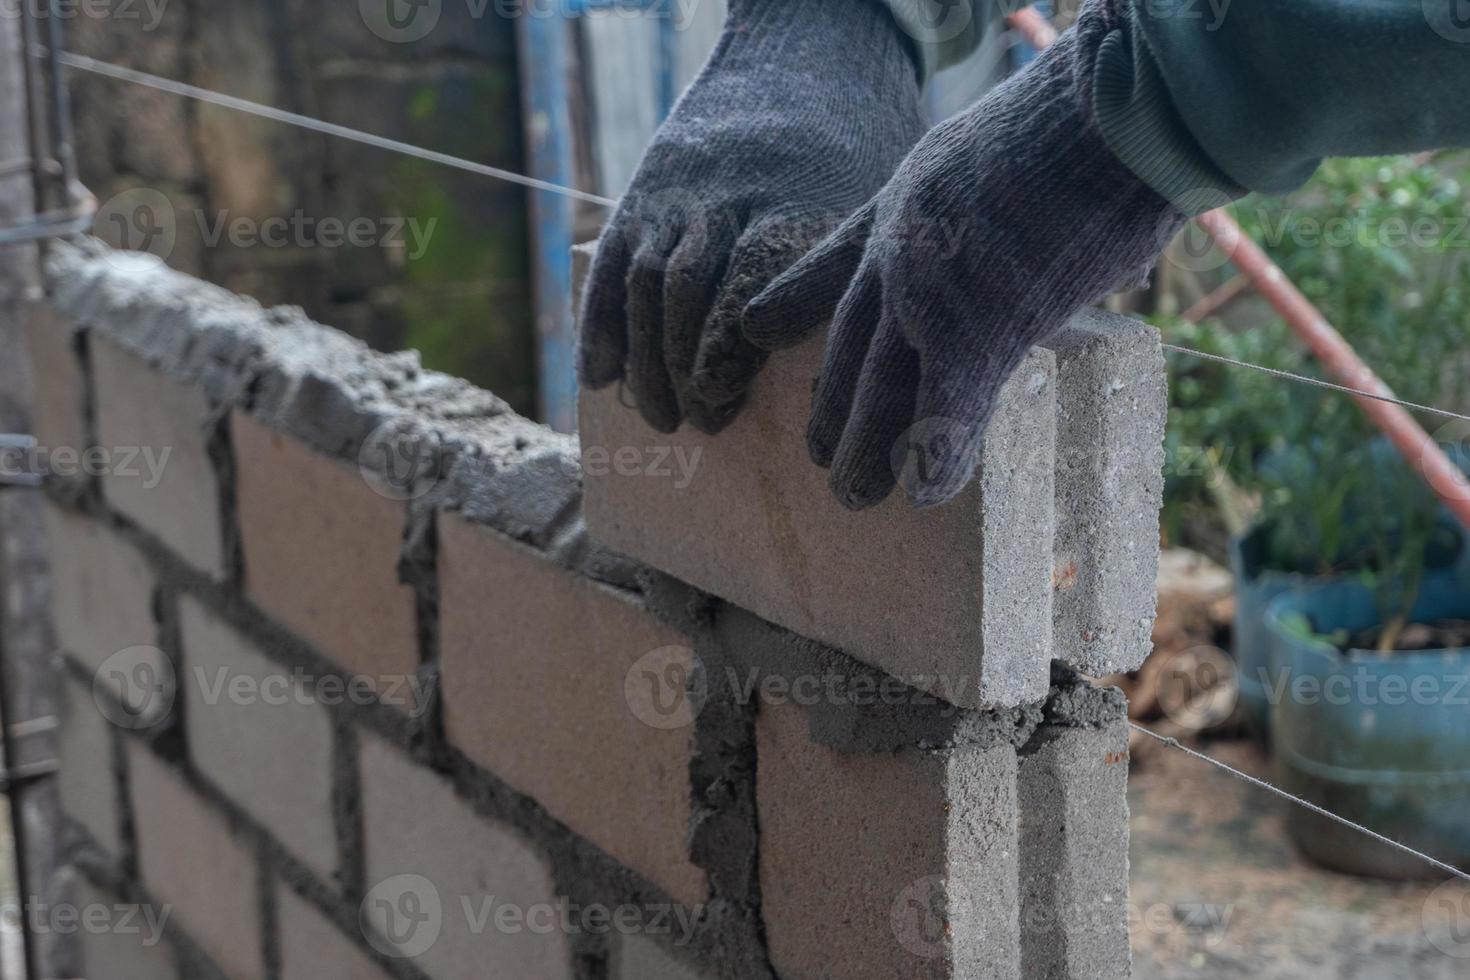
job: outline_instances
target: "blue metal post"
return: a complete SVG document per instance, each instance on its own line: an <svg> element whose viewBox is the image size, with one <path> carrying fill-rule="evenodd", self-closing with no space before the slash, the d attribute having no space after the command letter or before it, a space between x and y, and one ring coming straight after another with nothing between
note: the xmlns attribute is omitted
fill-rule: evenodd
<svg viewBox="0 0 1470 980"><path fill-rule="evenodd" d="M576 428L575 330L571 299L571 249L574 243L574 211L571 199L551 192L529 190L538 356L538 387L542 421L558 431L571 432ZM572 186L575 176L569 104L569 23L562 16L525 16L518 18L520 69L529 165L532 176L564 186Z"/></svg>

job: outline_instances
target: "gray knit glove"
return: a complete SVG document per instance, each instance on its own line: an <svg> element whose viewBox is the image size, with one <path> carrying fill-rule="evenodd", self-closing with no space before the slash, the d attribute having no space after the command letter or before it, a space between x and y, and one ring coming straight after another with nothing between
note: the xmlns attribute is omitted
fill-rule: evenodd
<svg viewBox="0 0 1470 980"><path fill-rule="evenodd" d="M1089 0L1076 25L1018 75L999 86L969 110L934 129L918 144L877 198L752 302L745 314L745 336L764 351L795 345L830 320L825 362L807 433L812 460L831 469L831 485L840 502L856 510L883 501L898 481L918 507L952 499L971 478L999 389L1033 346L1058 332L1079 308L1124 283L1138 282L1185 219L1182 214L1124 167L1102 141L1091 112L1092 74L1099 45L1115 26L1109 5Z"/></svg>
<svg viewBox="0 0 1470 980"><path fill-rule="evenodd" d="M925 130L915 56L880 0L731 0L725 33L701 74L654 137L626 194L601 237L582 308L578 366L581 382L595 389L623 379L647 423L661 431L674 431L684 418L708 433L727 425L766 355L743 338L739 320L747 302L879 190Z"/></svg>

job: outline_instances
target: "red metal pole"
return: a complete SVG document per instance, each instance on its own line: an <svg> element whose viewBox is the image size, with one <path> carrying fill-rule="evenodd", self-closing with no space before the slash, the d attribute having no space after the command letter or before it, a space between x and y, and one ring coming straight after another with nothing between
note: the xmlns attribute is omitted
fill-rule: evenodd
<svg viewBox="0 0 1470 980"><path fill-rule="evenodd" d="M1354 349L1225 210L1217 210L1199 216L1197 223L1208 232L1240 271L1248 277L1329 372L1342 385L1371 394L1395 398L1394 393L1356 353ZM1354 396L1354 400L1411 465L1416 465L1427 484L1466 529L1470 531L1470 481L1406 409L1398 405L1368 397ZM1053 25L1031 6L1007 16L1008 23L1038 49L1048 46L1058 35Z"/></svg>

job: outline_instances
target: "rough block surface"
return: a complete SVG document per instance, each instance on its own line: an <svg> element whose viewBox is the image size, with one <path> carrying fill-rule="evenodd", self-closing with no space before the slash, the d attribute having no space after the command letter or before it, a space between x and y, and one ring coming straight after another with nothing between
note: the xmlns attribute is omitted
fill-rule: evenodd
<svg viewBox="0 0 1470 980"><path fill-rule="evenodd" d="M556 888L546 859L515 831L483 818L454 794L449 783L374 736L363 739L360 757L367 899L364 913L382 935L400 940L399 950L437 980L473 980L494 976L572 980L570 940L560 928L531 930L526 917L556 903ZM407 908L412 907L438 913L413 922L386 919L394 910Z"/></svg>
<svg viewBox="0 0 1470 980"><path fill-rule="evenodd" d="M127 758L140 872L144 884L159 902L171 906L180 926L232 979L261 980L266 976L262 947L255 851L233 833L222 814L214 810L140 740L129 741Z"/></svg>
<svg viewBox="0 0 1470 980"><path fill-rule="evenodd" d="M216 578L224 576L225 560L218 481L208 452L210 404L200 387L178 383L100 335L94 335L90 349L94 388L97 445L111 460L102 477L103 492L109 504L150 532L195 567Z"/></svg>
<svg viewBox="0 0 1470 980"><path fill-rule="evenodd" d="M896 980L900 978L993 978L1012 980L1020 977L1015 779L1015 750L1008 744L943 751L847 755L813 744L798 706L762 706L757 726L760 881L766 930L773 966L788 980Z"/></svg>
<svg viewBox="0 0 1470 980"><path fill-rule="evenodd" d="M180 630L186 703L185 731L194 764L322 878L329 881L338 863L332 811L332 731L325 709L315 701L315 693L193 599L186 596L180 599Z"/></svg>
<svg viewBox="0 0 1470 980"><path fill-rule="evenodd" d="M1122 719L1100 727L1042 727L1019 760L1022 951L1026 977L1041 980L1123 980L1130 975L1128 908L1128 727Z"/></svg>
<svg viewBox="0 0 1470 980"><path fill-rule="evenodd" d="M1167 384L1158 331L1141 321L1088 308L1051 344L1058 370L1055 594L1053 602L1055 657L1093 677L1139 668L1151 649L1159 548L1159 516L1163 501L1164 436L1167 419Z"/></svg>
<svg viewBox="0 0 1470 980"><path fill-rule="evenodd" d="M542 803L550 813L625 865L643 873L679 900L692 905L705 899L705 875L690 862L687 843L691 807L689 769L693 740L693 713L681 692L664 692L675 713L660 714L658 696L643 698L643 685L662 685L668 676L688 678L694 655L682 635L660 624L626 596L574 574L499 535L447 514L440 522L441 658L447 736L472 759Z"/></svg>
<svg viewBox="0 0 1470 980"><path fill-rule="evenodd" d="M1050 352L1035 349L1004 389L975 480L956 500L918 512L898 493L872 510L852 514L836 502L827 486L827 474L808 459L805 436L812 386L821 365L821 339L771 359L755 383L748 406L729 428L713 439L686 427L671 435L659 434L619 401L617 386L581 395L580 422L587 527L595 539L805 636L831 644L924 690L956 697L962 706L1011 706L1044 697L1051 658L1055 415L1055 365Z"/></svg>
<svg viewBox="0 0 1470 980"><path fill-rule="evenodd" d="M376 679L410 676L418 664L415 601L412 590L398 580L398 562L407 511L403 503L378 494L354 468L311 451L290 437L269 429L236 411L231 426L237 469L237 491L247 597L348 671Z"/></svg>

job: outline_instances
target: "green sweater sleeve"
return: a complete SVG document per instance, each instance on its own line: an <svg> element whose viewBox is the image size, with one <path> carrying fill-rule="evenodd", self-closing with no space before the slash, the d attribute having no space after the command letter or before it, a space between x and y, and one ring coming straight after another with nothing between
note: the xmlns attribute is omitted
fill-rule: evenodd
<svg viewBox="0 0 1470 980"><path fill-rule="evenodd" d="M1470 145L1470 21L1458 0L1131 0L1123 28L1108 38L1098 62L1095 95L1100 125L1112 149L1140 176L1171 199L1192 199L1199 191L1285 193L1304 183L1325 156L1382 155Z"/></svg>
<svg viewBox="0 0 1470 980"><path fill-rule="evenodd" d="M1094 95L1099 124L1110 147L1143 180L1190 211L1204 210L1249 191L1284 193L1304 183L1324 157L1390 154L1470 145L1470 21L1465 0L1118 0L1120 28L1107 38L1098 59ZM902 28L915 38L929 72L959 60L975 47L987 20L1010 8L1001 0L886 0Z"/></svg>

